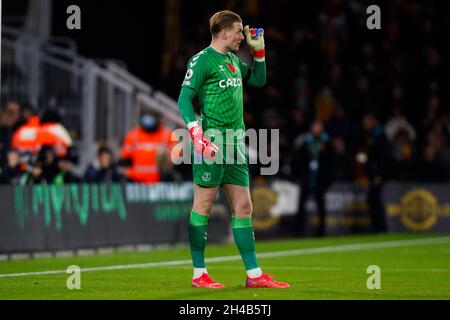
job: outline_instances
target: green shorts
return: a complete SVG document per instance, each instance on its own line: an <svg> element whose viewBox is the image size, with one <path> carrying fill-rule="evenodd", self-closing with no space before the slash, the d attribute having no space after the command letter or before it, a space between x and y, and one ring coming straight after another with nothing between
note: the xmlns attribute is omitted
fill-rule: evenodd
<svg viewBox="0 0 450 320"><path fill-rule="evenodd" d="M246 152L244 143L241 143L233 145L218 145L219 151L216 155L216 161L210 161L201 159L191 150L191 155L193 171L193 177L194 183L202 187L210 188L211 187L219 187L225 184L236 185L246 187L250 187L249 178L248 156Z"/></svg>

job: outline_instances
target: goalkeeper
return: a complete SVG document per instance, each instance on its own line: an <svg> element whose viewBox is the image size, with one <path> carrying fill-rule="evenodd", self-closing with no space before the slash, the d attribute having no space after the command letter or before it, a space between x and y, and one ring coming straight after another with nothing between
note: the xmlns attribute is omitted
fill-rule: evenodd
<svg viewBox="0 0 450 320"><path fill-rule="evenodd" d="M178 104L182 116L189 130L193 143L193 153L194 200L193 206L189 221L189 239L194 271L191 287L208 288L224 288L222 284L216 282L209 276L206 268L204 255L207 236L208 217L220 186L224 188L232 209L232 228L234 239L247 271L246 288L287 288L289 284L275 281L268 274L264 274L259 266L255 252L255 242L252 224L252 206L249 187L249 168L244 142L243 99L243 84L259 87L265 86L266 73L264 35L262 29L251 29L247 26L243 28L242 20L236 13L229 11L219 11L210 18L210 28L212 39L210 46L193 56L188 63L186 76L183 82ZM255 61L251 69L233 53L238 51L244 38L243 31ZM243 133L235 136L232 141L219 141L218 136L225 137L228 129ZM234 149L232 153L244 160L231 163L224 151L225 147ZM201 113L199 121L197 121L192 101L197 97ZM207 134L214 130L217 134ZM222 161L217 161L218 157L222 157Z"/></svg>

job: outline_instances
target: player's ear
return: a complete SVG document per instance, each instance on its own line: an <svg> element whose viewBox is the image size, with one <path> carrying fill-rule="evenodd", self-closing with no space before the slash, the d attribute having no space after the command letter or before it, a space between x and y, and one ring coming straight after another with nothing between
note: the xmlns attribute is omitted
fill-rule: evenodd
<svg viewBox="0 0 450 320"><path fill-rule="evenodd" d="M223 40L227 40L227 31L228 30L224 29L220 31L220 38Z"/></svg>

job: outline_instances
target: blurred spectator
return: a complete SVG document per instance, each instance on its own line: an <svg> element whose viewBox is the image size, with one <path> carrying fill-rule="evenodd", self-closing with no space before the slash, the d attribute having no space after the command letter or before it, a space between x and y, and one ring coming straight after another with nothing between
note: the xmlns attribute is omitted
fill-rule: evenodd
<svg viewBox="0 0 450 320"><path fill-rule="evenodd" d="M423 153L419 160L415 171L417 181L422 182L448 182L448 173L446 169L444 160L441 154L439 154L435 147L431 145L427 145L423 150Z"/></svg>
<svg viewBox="0 0 450 320"><path fill-rule="evenodd" d="M68 149L66 155L62 157L57 157L54 149L49 145L44 145L37 154L22 179L22 184L39 184L43 183L48 184L61 184L78 183L81 181L72 171L72 165L76 162L76 158L73 153L72 148Z"/></svg>
<svg viewBox="0 0 450 320"><path fill-rule="evenodd" d="M369 80L366 76L362 75L356 79L356 90L352 93L352 97L351 102L348 107L348 113L351 118L355 121L357 121L357 119L361 119L362 115L368 111L373 108L373 104L370 84Z"/></svg>
<svg viewBox="0 0 450 320"><path fill-rule="evenodd" d="M292 111L291 117L291 121L290 121L286 123L290 126L287 127L288 132L286 134L288 135L289 139L288 143L293 145L293 141L300 135L303 134L307 131L309 130L308 123L308 119L307 112L303 110L300 110L296 108L295 107Z"/></svg>
<svg viewBox="0 0 450 320"><path fill-rule="evenodd" d="M279 109L273 108L268 108L262 115L262 127L269 130L269 136L270 134L270 130L278 130L279 138L279 150L280 154L286 154L292 147L288 137L289 133L289 129L286 125L287 123L286 118L288 117L282 115ZM269 145L267 146L268 150L271 150L271 144L269 140Z"/></svg>
<svg viewBox="0 0 450 320"><path fill-rule="evenodd" d="M105 146L99 148L96 161L90 164L86 170L84 177L84 181L88 183L117 183L123 181L124 177L120 174L117 166L114 161L112 150Z"/></svg>
<svg viewBox="0 0 450 320"><path fill-rule="evenodd" d="M334 179L340 181L345 181L350 182L355 180L355 172L354 161L352 161L352 155L350 151L351 150L346 142L342 137L336 137L331 139L331 143L333 155L333 163Z"/></svg>
<svg viewBox="0 0 450 320"><path fill-rule="evenodd" d="M437 47L431 46L426 49L426 63L425 78L428 82L432 81L436 81L437 83L442 84L446 83L448 76L448 70L447 66L442 63L441 53Z"/></svg>
<svg viewBox="0 0 450 320"><path fill-rule="evenodd" d="M446 140L444 132L443 132L436 122L436 128L435 126L434 130L430 130L427 135L426 144L434 147L438 153L443 152L445 148L446 144Z"/></svg>
<svg viewBox="0 0 450 320"><path fill-rule="evenodd" d="M15 131L20 124L20 106L18 102L14 101L8 101L5 105L0 111L0 152L2 148L6 148L10 147L11 139Z"/></svg>
<svg viewBox="0 0 450 320"><path fill-rule="evenodd" d="M392 116L388 120L385 126L385 133L390 142L393 142L395 138L398 134L401 131L405 132L408 136L409 140L413 142L416 138L416 132L414 128L411 124L406 118L398 107L395 107L392 112Z"/></svg>
<svg viewBox="0 0 450 320"><path fill-rule="evenodd" d="M23 124L28 122L30 118L36 116L35 108L29 104L25 104L23 105L22 106L22 120Z"/></svg>
<svg viewBox="0 0 450 320"><path fill-rule="evenodd" d="M306 113L310 112L311 104L310 98L311 90L308 78L308 67L306 63L302 62L298 64L297 69L298 73L294 81L295 107L299 110Z"/></svg>
<svg viewBox="0 0 450 320"><path fill-rule="evenodd" d="M43 173L42 164L40 160L31 163L27 170L22 176L21 181L21 185L30 185L39 184L43 182L44 180L42 174Z"/></svg>
<svg viewBox="0 0 450 320"><path fill-rule="evenodd" d="M71 137L66 129L61 123L61 119L59 113L55 110L47 109L42 112L42 116L40 118L40 127L38 135L38 143L43 146L43 145L47 145L54 149L56 156L61 157L66 156L68 148L72 146L73 142Z"/></svg>
<svg viewBox="0 0 450 320"><path fill-rule="evenodd" d="M407 130L402 128L403 129L398 130L391 144L391 150L389 162L388 167L386 171L386 178L392 179L396 181L407 181L413 179L414 175L414 162L415 156L413 153L413 142L411 138L411 134Z"/></svg>
<svg viewBox="0 0 450 320"><path fill-rule="evenodd" d="M373 232L383 232L387 231L384 207L382 201L382 192L385 180L387 160L386 153L388 149L388 144L383 128L379 125L378 120L374 113L366 113L362 119L362 126L363 130L360 136L359 149L358 147L357 161L363 166L368 182L368 192L367 199L369 208L369 212Z"/></svg>
<svg viewBox="0 0 450 320"><path fill-rule="evenodd" d="M347 85L344 80L343 77L343 70L341 65L336 63L332 65L330 69L329 76L330 87L338 103L346 103L348 100L349 94Z"/></svg>
<svg viewBox="0 0 450 320"><path fill-rule="evenodd" d="M30 160L30 156L38 153L41 147L41 144L38 138L39 131L40 127L40 117L33 115L29 115L27 122L18 128L12 137L11 143L12 147L18 150L21 156L21 162L26 163Z"/></svg>
<svg viewBox="0 0 450 320"><path fill-rule="evenodd" d="M56 176L58 175L59 171L57 164L56 157L55 153L51 146L44 145L40 150L34 157L27 169L22 178L21 184L26 185L40 184L43 183L51 184Z"/></svg>
<svg viewBox="0 0 450 320"><path fill-rule="evenodd" d="M392 85L390 101L388 102L391 107L392 105L394 109L398 109L398 113L403 113L406 107L405 104L404 95L404 91L401 85L399 84L396 84Z"/></svg>
<svg viewBox="0 0 450 320"><path fill-rule="evenodd" d="M354 133L356 125L347 115L344 108L338 104L335 109L333 116L326 125L326 130L332 138L338 137L343 139L347 147L346 148L352 147L354 138Z"/></svg>
<svg viewBox="0 0 450 320"><path fill-rule="evenodd" d="M441 121L442 129L447 138L448 139L450 139L450 111L447 111L441 118L440 123Z"/></svg>
<svg viewBox="0 0 450 320"><path fill-rule="evenodd" d="M306 112L306 113L310 112L310 100L308 87L300 86L295 88L295 106L299 111Z"/></svg>
<svg viewBox="0 0 450 320"><path fill-rule="evenodd" d="M424 134L428 132L436 121L438 121L439 117L440 107L440 100L438 96L434 94L432 94L428 99L427 104L426 111L425 115L422 120L422 125L421 130Z"/></svg>
<svg viewBox="0 0 450 320"><path fill-rule="evenodd" d="M331 118L334 113L336 106L336 101L331 90L328 86L324 86L319 93L315 103L315 114L322 122L326 123Z"/></svg>
<svg viewBox="0 0 450 320"><path fill-rule="evenodd" d="M58 160L54 149L49 145L44 145L38 154L38 158L37 163L41 164L42 173L40 181L49 184L53 183L60 172L58 165Z"/></svg>
<svg viewBox="0 0 450 320"><path fill-rule="evenodd" d="M59 171L58 173L53 180L52 183L57 184L66 184L77 183L81 182L81 180L78 176L74 174L73 169L74 160L70 153L69 153L64 156L57 159L57 164Z"/></svg>
<svg viewBox="0 0 450 320"><path fill-rule="evenodd" d="M343 36L346 34L346 14L345 16L346 1L342 0L319 0L320 7L319 12L319 20L321 23L323 29L323 33L328 33L335 34Z"/></svg>
<svg viewBox="0 0 450 320"><path fill-rule="evenodd" d="M6 153L6 164L0 168L0 184L19 184L22 176L23 172L20 165L20 156L18 151L14 149L9 149Z"/></svg>
<svg viewBox="0 0 450 320"><path fill-rule="evenodd" d="M328 134L324 130L322 121L317 119L312 122L310 130L305 136L302 145L296 150L291 163L291 169L294 177L299 181L301 190L298 212L296 217L297 221L297 226L299 235L304 235L307 222L305 208L306 202L310 195L314 195L315 200L317 207L317 211L319 218L319 224L314 233L315 236L321 236L325 235L325 216L326 210L325 205L324 196L333 179L333 157Z"/></svg>
<svg viewBox="0 0 450 320"><path fill-rule="evenodd" d="M21 124L21 108L20 104L16 101L8 101L5 106L5 112L9 120L10 125L14 131L15 129L16 131L17 127Z"/></svg>
<svg viewBox="0 0 450 320"><path fill-rule="evenodd" d="M161 166L165 167L167 171L173 169L173 164L170 158L170 150L175 143L171 141L171 131L162 124L157 116L151 110L143 109L139 119L139 125L128 133L121 148L120 159L130 159L132 164L131 167L125 170L127 176L130 181L141 183L157 183L161 181Z"/></svg>

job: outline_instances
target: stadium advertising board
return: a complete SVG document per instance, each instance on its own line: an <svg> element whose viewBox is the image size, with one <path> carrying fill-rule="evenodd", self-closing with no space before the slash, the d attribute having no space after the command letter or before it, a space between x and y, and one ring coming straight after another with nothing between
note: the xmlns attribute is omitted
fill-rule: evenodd
<svg viewBox="0 0 450 320"><path fill-rule="evenodd" d="M121 184L103 185L92 184L16 186L2 186L0 194L0 253L69 250L123 245L188 243L187 218L192 206L193 192L193 183L172 184L163 183L156 185ZM450 230L450 208L448 186L435 184L419 185L387 184L384 189L383 198L389 232L415 231L420 232L425 231L444 232ZM251 191L254 206L253 219L255 234L258 238L275 238L296 236L294 221L301 189L291 182L278 180L270 184L255 184ZM326 235L365 233L370 231L370 221L366 200L366 188L346 183L334 183L325 195L326 219ZM230 209L222 190L213 208L209 223L208 241L217 242L224 241L230 237ZM316 203L311 197L306 204L307 222L306 235L312 235L319 222Z"/></svg>
<svg viewBox="0 0 450 320"><path fill-rule="evenodd" d="M450 231L450 194L448 185L424 184L401 184L393 183L386 186L384 192L384 200L389 230L402 231L429 232L446 232Z"/></svg>
<svg viewBox="0 0 450 320"><path fill-rule="evenodd" d="M384 187L383 198L387 227L389 232L402 232L406 231L423 232L448 232L450 228L450 194L447 184L427 184L421 185L390 183ZM255 233L260 236L287 236L295 234L294 225L294 218L297 213L301 190L298 185L285 181L277 181L269 185L257 185L252 190L252 195L254 202L254 223ZM368 213L367 192L366 187L348 183L334 183L325 195L326 220L326 235L332 235L362 233L371 232L371 221ZM312 235L319 222L316 204L312 196L306 202L307 229L305 235Z"/></svg>
<svg viewBox="0 0 450 320"><path fill-rule="evenodd" d="M301 189L298 185L291 182L279 180L267 185L255 185L252 190L252 194L254 206L254 223L255 233L261 237L282 236L291 236L296 234L294 222L298 209ZM347 183L335 183L328 191L325 196L326 220L326 235L332 235L358 233L367 232L370 226L370 222L367 211L366 196L366 188ZM307 226L306 231L306 235L311 235L318 224L319 220L317 213L317 205L311 196L307 201L305 205Z"/></svg>
<svg viewBox="0 0 450 320"><path fill-rule="evenodd" d="M0 242L0 252L22 252L65 250L91 248L103 246L115 246L137 244L154 244L187 242L188 238L187 218L192 206L193 192L192 183L176 184L163 184L154 185L121 184L103 185L89 184L75 185L39 185L24 187L1 187ZM210 241L220 241L228 235L229 220L219 213L210 218Z"/></svg>

